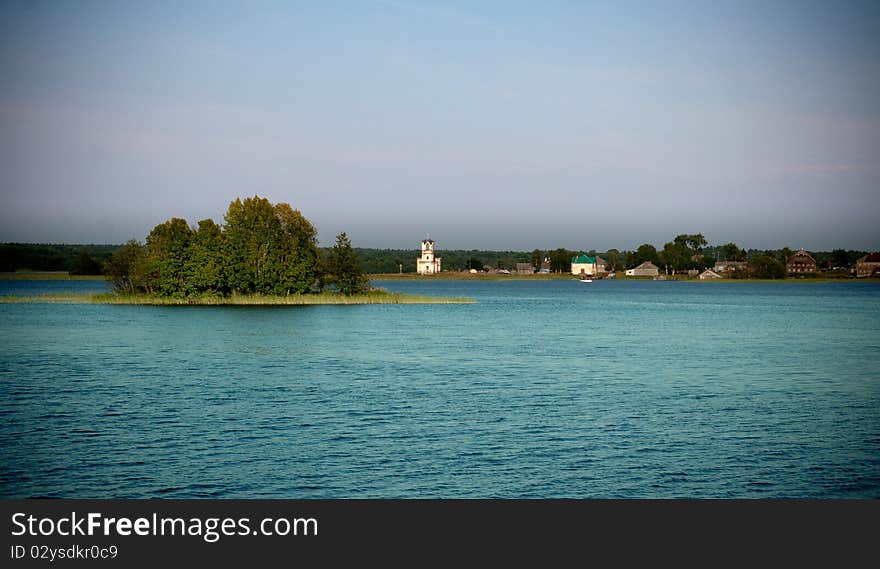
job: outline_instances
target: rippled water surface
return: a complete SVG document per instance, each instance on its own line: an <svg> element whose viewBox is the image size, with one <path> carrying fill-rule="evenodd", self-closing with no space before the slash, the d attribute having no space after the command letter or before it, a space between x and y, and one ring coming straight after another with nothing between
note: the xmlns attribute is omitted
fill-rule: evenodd
<svg viewBox="0 0 880 569"><path fill-rule="evenodd" d="M277 307L167 307L87 305L0 304L0 495L6 497L52 496L78 498L208 497L241 498L460 497L880 497L880 286L873 284L598 282L586 284L573 281L401 281L378 283L393 291L475 297L477 304ZM0 294L9 294L100 289L104 283L0 281Z"/></svg>

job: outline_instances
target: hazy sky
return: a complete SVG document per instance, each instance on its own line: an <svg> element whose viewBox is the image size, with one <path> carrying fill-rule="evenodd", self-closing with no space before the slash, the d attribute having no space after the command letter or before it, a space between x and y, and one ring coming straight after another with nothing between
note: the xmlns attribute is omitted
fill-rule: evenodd
<svg viewBox="0 0 880 569"><path fill-rule="evenodd" d="M153 226L171 217L221 220L230 199L257 194L293 205L315 224L325 245L344 229L356 246L412 248L429 232L439 249L634 248L645 241L660 246L678 234L702 232L712 244L733 241L748 248L880 249L880 3L737 1L675 2L463 2L353 1L349 2L37 1L0 2L0 241L117 243L145 236Z"/></svg>

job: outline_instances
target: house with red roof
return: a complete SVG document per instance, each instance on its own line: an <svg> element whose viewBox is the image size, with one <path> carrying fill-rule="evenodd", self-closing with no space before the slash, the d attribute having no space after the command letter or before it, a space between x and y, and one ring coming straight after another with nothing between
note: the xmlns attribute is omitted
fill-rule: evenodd
<svg viewBox="0 0 880 569"><path fill-rule="evenodd" d="M788 259L786 265L788 276L801 276L809 274L815 274L817 271L817 265L815 259L804 249L802 248Z"/></svg>

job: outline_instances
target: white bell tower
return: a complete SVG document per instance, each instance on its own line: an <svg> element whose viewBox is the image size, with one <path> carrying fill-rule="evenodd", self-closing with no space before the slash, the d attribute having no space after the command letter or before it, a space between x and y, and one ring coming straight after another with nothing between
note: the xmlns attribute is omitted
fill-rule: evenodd
<svg viewBox="0 0 880 569"><path fill-rule="evenodd" d="M441 259L435 256L435 242L429 238L421 241L421 255L417 262L417 273L425 275L433 274L441 272Z"/></svg>

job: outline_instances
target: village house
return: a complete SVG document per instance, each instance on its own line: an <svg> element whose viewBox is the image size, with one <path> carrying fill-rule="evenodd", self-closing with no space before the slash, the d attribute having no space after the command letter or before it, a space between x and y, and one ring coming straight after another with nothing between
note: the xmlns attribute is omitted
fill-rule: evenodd
<svg viewBox="0 0 880 569"><path fill-rule="evenodd" d="M880 253L871 253L862 257L856 261L855 266L856 278L862 278L875 276L880 276Z"/></svg>
<svg viewBox="0 0 880 569"><path fill-rule="evenodd" d="M435 256L435 242L431 239L426 239L421 242L421 255L417 262L417 273L421 275L426 275L435 274L441 272L441 258Z"/></svg>
<svg viewBox="0 0 880 569"><path fill-rule="evenodd" d="M796 276L816 273L817 269L816 261L814 259L805 249L801 248L793 255L787 261L786 265L788 276Z"/></svg>
<svg viewBox="0 0 880 569"><path fill-rule="evenodd" d="M517 275L529 275L535 272L534 266L530 263L516 263L516 267L515 271Z"/></svg>
<svg viewBox="0 0 880 569"><path fill-rule="evenodd" d="M659 274L659 268L648 260L636 267L625 271L626 276L646 276L657 277Z"/></svg>
<svg viewBox="0 0 880 569"><path fill-rule="evenodd" d="M571 258L571 274L581 276L591 276L597 274L597 265L595 257L584 255L579 255Z"/></svg>
<svg viewBox="0 0 880 569"><path fill-rule="evenodd" d="M721 275L710 269L706 269L706 270L699 274L699 279L702 280L720 279L724 277Z"/></svg>
<svg viewBox="0 0 880 569"><path fill-rule="evenodd" d="M730 273L738 271L744 271L747 267L747 262L743 261L717 261L712 270L717 273Z"/></svg>
<svg viewBox="0 0 880 569"><path fill-rule="evenodd" d="M596 258L597 271L599 274L608 273L608 262L604 259L598 256Z"/></svg>

